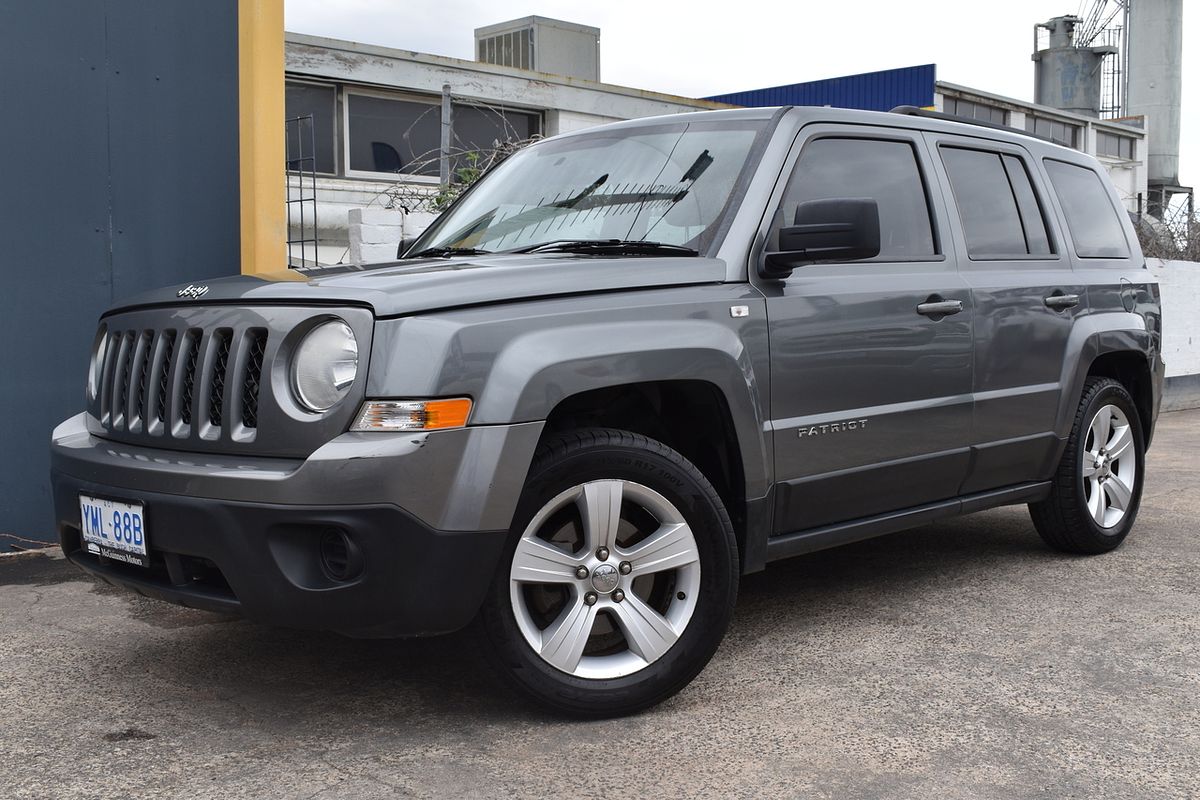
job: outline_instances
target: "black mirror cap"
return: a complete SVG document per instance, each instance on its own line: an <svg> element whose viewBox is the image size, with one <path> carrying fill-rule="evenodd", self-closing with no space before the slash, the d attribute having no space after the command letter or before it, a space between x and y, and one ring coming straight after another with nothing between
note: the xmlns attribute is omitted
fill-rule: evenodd
<svg viewBox="0 0 1200 800"><path fill-rule="evenodd" d="M760 273L763 277L776 279L789 277L793 268L802 264L823 261L847 261L873 258L880 253L880 236L878 206L873 198L831 198L804 202L797 206L794 225L783 227L779 233L779 251L767 253L760 266Z"/></svg>
<svg viewBox="0 0 1200 800"><path fill-rule="evenodd" d="M405 254L411 247L415 240L412 238L402 238L398 244L396 257L398 261L404 258Z"/></svg>

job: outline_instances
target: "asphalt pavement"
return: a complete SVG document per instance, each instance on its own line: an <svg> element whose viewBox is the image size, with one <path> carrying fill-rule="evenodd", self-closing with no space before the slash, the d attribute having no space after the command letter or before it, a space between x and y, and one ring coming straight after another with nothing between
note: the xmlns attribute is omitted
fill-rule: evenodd
<svg viewBox="0 0 1200 800"><path fill-rule="evenodd" d="M0 557L0 798L217 797L222 798L529 797L632 798L710 796L867 798L1200 797L1200 410L1163 415L1149 460L1143 509L1131 538L1115 553L1086 559L1045 550L1021 507L995 510L777 564L745 580L732 629L714 660L691 686L666 704L633 718L595 722L568 721L531 708L494 676L469 633L429 640L367 641L260 627L237 619L157 603L96 584L52 552Z"/></svg>

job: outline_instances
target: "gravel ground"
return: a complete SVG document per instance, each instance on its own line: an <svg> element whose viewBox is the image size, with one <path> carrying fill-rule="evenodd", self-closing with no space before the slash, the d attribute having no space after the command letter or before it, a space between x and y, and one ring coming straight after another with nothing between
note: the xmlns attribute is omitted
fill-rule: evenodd
<svg viewBox="0 0 1200 800"><path fill-rule="evenodd" d="M778 564L745 580L733 627L712 664L686 691L664 705L631 719L581 723L546 716L513 695L493 675L468 635L413 641L362 641L275 629L141 599L95 584L52 552L0 557L0 795L6 798L211 797L543 797L752 796L966 798L1200 797L1200 435L1200 411L1163 415L1149 460L1146 495L1138 525L1123 549L1102 557L1070 558L1044 550L1022 507L992 511Z"/></svg>

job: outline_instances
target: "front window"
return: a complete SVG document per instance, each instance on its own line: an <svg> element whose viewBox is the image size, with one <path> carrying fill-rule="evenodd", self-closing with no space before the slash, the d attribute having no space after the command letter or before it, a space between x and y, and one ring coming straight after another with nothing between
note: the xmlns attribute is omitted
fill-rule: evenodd
<svg viewBox="0 0 1200 800"><path fill-rule="evenodd" d="M410 252L442 248L482 250L492 252L531 248L543 243L570 241L649 241L688 247L702 253L712 246L738 179L746 165L756 136L765 124L762 120L745 121L668 123L597 131L542 142L521 150L488 174L426 233Z"/></svg>

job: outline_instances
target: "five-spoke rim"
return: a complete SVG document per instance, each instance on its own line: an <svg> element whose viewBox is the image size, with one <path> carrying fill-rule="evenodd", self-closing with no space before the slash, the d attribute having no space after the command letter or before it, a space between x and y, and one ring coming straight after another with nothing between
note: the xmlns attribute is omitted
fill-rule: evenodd
<svg viewBox="0 0 1200 800"><path fill-rule="evenodd" d="M694 534L678 509L662 495L636 482L612 479L587 482L568 489L550 500L533 518L517 543L510 571L511 601L516 621L527 643L545 662L564 672L580 678L611 679L635 673L662 657L682 635L695 610L700 584L700 561Z"/></svg>
<svg viewBox="0 0 1200 800"><path fill-rule="evenodd" d="M1132 430L1128 419L1122 410L1111 404L1103 407L1097 412L1089 426L1082 456L1082 474L1086 507L1092 519L1099 527L1107 529L1117 526L1125 517L1133 501L1133 493L1137 475L1137 463Z"/></svg>

